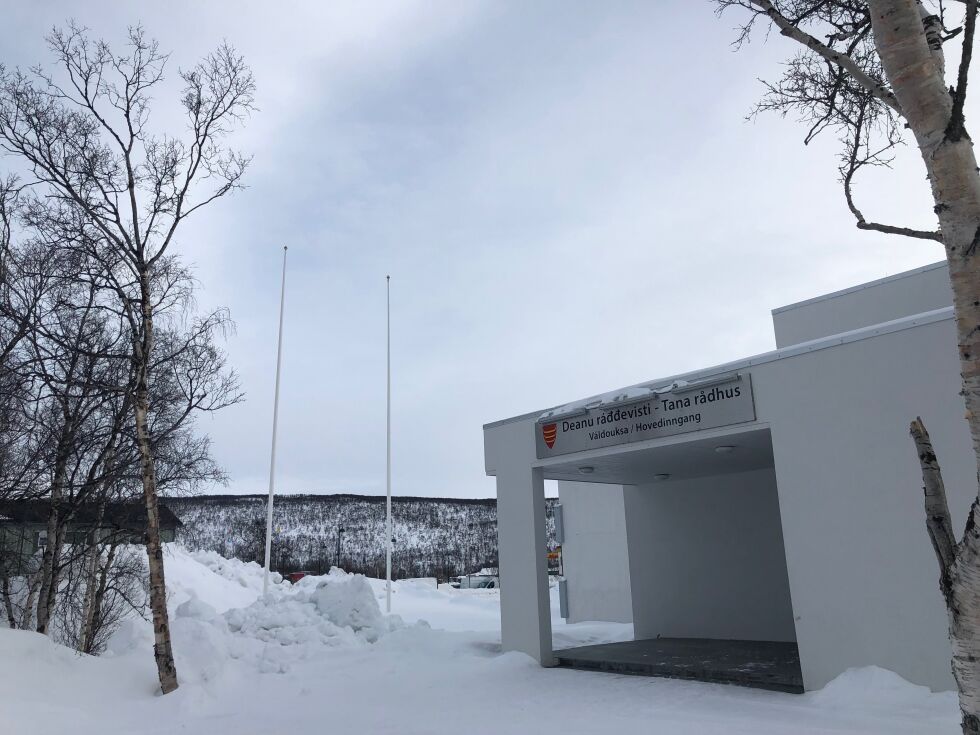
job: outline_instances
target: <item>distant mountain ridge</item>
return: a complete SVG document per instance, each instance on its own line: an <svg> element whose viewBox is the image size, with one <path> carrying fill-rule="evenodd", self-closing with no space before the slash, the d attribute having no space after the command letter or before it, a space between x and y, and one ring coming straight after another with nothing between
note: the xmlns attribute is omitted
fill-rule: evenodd
<svg viewBox="0 0 980 735"><path fill-rule="evenodd" d="M276 495L274 506L272 568L282 572L305 570L320 572L334 566L379 577L385 574L385 497L344 493L327 495L297 494ZM440 498L399 496L391 500L394 544L392 564L394 578L427 576L444 579L497 565L496 499ZM178 540L192 550L213 550L227 557L260 561L263 557L267 495L261 494L238 495L205 495L167 498L162 500L184 524L178 531ZM557 499L546 500L548 550L554 549L553 507ZM336 546L340 535L340 557Z"/></svg>

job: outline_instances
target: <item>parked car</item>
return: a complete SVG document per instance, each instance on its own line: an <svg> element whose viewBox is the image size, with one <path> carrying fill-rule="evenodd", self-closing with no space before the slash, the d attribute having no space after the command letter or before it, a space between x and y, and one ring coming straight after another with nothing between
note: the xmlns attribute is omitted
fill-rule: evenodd
<svg viewBox="0 0 980 735"><path fill-rule="evenodd" d="M499 577L495 575L473 574L475 575L465 575L458 578L458 583L454 583L453 586L462 589L492 589L499 588Z"/></svg>

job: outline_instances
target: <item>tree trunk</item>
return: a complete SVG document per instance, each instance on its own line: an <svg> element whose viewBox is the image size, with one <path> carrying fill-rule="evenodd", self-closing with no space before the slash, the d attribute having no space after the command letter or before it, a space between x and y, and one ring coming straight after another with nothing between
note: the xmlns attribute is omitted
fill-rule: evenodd
<svg viewBox="0 0 980 735"><path fill-rule="evenodd" d="M0 557L0 594L3 598L4 608L7 618L9 629L15 629L18 627L10 592L10 583L9 572L5 560Z"/></svg>
<svg viewBox="0 0 980 735"><path fill-rule="evenodd" d="M980 259L976 249L980 243L980 178L972 143L965 131L958 126L950 127L953 104L942 69L942 56L931 52L915 0L870 0L875 45L892 88L918 144L930 181L948 260L957 330L963 393L976 461L980 472Z"/></svg>
<svg viewBox="0 0 980 735"><path fill-rule="evenodd" d="M972 143L961 121L953 119L954 104L944 76L942 52L930 46L919 3L914 0L869 0L875 45L888 80L920 150L928 174L948 260L959 351L962 389L975 457L980 472L980 260L976 252L980 239L980 179ZM974 502L963 540L957 545L952 534L939 465L920 420L912 423L926 487L927 526L941 566L941 586L948 606L953 673L958 686L963 733L980 735L980 529L978 525L978 501Z"/></svg>
<svg viewBox="0 0 980 735"><path fill-rule="evenodd" d="M93 653L96 645L96 640L103 621L103 601L107 590L108 580L118 547L117 541L113 540L110 544L105 563L100 573L91 611L91 622L88 628L88 637L83 643L85 653Z"/></svg>
<svg viewBox="0 0 980 735"><path fill-rule="evenodd" d="M101 500L99 506L94 527L91 533L84 566L85 591L82 612L82 625L78 638L79 643L78 650L85 653L89 653L93 625L95 617L95 600L98 575L98 564L101 554L100 544L101 534L101 525L104 517L105 505L105 500Z"/></svg>
<svg viewBox="0 0 980 735"><path fill-rule="evenodd" d="M71 518L62 516L59 512L58 523L54 537L48 539L48 545L51 549L51 566L47 579L47 586L42 588L38 602L38 631L46 635L50 633L50 622L54 612L61 580L61 574L63 569L62 558L68 522ZM44 612L43 620L41 614L42 608Z"/></svg>
<svg viewBox="0 0 980 735"><path fill-rule="evenodd" d="M39 571L39 578L36 615L36 631L46 633L49 616L47 608L47 593L53 570L53 541L57 526L57 507L52 498L52 504L47 522L45 544Z"/></svg>
<svg viewBox="0 0 980 735"><path fill-rule="evenodd" d="M65 521L61 516L61 504L63 496L63 487L67 464L68 445L67 420L65 429L59 442L50 497L50 507L46 529L46 544L42 558L39 595L37 603L36 630L44 634L49 633L49 624L57 591L61 547L56 543Z"/></svg>
<svg viewBox="0 0 980 735"><path fill-rule="evenodd" d="M21 619L19 628L26 630L31 628L34 615L34 605L39 587L39 579L28 576L26 580L28 591L22 610Z"/></svg>
<svg viewBox="0 0 980 735"><path fill-rule="evenodd" d="M947 606L952 654L952 670L958 686L962 721L962 730L965 735L975 735L980 732L980 708L977 695L980 688L978 661L980 654L977 644L980 639L980 578L977 551L980 547L980 503L974 500L963 540L957 545L953 532L941 470L927 430L921 419L917 418L911 423L910 432L914 440L922 471L927 529L940 566L940 588Z"/></svg>
<svg viewBox="0 0 980 735"><path fill-rule="evenodd" d="M88 652L87 648L88 642L91 637L91 630L94 618L94 603L98 573L98 564L100 553L97 533L93 532L93 536L86 554L84 566L84 578L85 590L82 607L82 620L78 638L78 650L84 653Z"/></svg>
<svg viewBox="0 0 980 735"><path fill-rule="evenodd" d="M134 346L137 380L134 405L137 444L139 449L144 503L146 512L146 544L149 572L149 594L154 630L154 655L163 694L176 690L178 683L172 648L167 607L163 552L161 540L156 479L153 452L148 420L149 406L148 374L151 361L153 341L153 318L148 273L144 272L141 276L142 323L143 333Z"/></svg>
<svg viewBox="0 0 980 735"><path fill-rule="evenodd" d="M963 732L972 735L980 734L980 529L978 513L978 502L974 500L965 534L959 546L955 562L950 570L951 598L948 604L950 625L950 637L953 651L952 666L958 686Z"/></svg>

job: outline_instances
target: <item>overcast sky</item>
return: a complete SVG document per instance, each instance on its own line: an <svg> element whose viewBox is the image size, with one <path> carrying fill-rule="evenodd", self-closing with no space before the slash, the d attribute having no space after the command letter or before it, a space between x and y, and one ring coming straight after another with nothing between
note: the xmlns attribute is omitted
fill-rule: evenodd
<svg viewBox="0 0 980 735"><path fill-rule="evenodd" d="M735 12L717 19L709 2L294 2L3 2L0 61L12 66L45 61L44 33L73 16L99 36L117 40L129 24L140 23L172 53L170 70L188 66L225 38L244 54L257 76L259 110L235 143L255 155L245 191L215 205L184 231L179 248L198 270L201 309L228 305L239 328L226 347L247 393L247 402L201 422L231 480L228 492L264 492L267 487L281 247L290 246L277 482L281 492L385 492L385 274L392 274L393 482L395 494L486 497L495 493L483 470L482 424L646 380L773 349L770 308L940 260L939 245L857 231L836 182L836 143L831 137L804 147L799 123L774 116L744 120L767 77L796 49L778 34L734 52ZM868 217L909 226L935 227L921 163L913 149L903 152L897 169L867 179L858 190ZM158 121L174 113L176 97L157 98Z"/></svg>

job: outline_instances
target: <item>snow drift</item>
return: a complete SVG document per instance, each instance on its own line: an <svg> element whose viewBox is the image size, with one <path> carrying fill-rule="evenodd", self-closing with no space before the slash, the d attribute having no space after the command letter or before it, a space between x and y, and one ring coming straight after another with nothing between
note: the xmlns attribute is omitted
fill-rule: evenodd
<svg viewBox="0 0 980 735"><path fill-rule="evenodd" d="M149 622L134 618L113 640L110 654L98 658L79 655L36 633L0 629L0 731L5 735L115 735L180 731L189 735L248 735L328 729L340 732L445 735L483 735L551 731L582 735L612 730L667 735L719 732L747 735L955 734L958 730L957 698L951 693L934 694L879 668L849 670L822 691L799 696L707 684L541 668L523 654L499 652L499 595L496 590L450 590L410 579L394 584L393 607L405 618L384 615L377 601L384 595L384 582L333 570L329 575L273 584L269 596L262 596L262 569L256 565L170 548L166 558L174 645L181 686L175 693L159 698L151 653L152 634ZM566 646L626 636L628 626L594 623L569 625L554 617L556 640ZM423 620L433 620L441 629L431 629Z"/></svg>
<svg viewBox="0 0 980 735"><path fill-rule="evenodd" d="M286 673L296 662L323 657L324 649L361 647L375 643L390 631L406 627L399 616L382 614L374 592L364 577L334 569L324 577L307 578L305 584L294 586L278 578L266 596L260 596L262 569L253 563L231 563L210 552L195 552L189 555L221 578L237 582L254 600L243 607L233 607L220 614L214 605L199 596L204 590L183 587L190 595L174 609L172 628L176 647L178 668L185 680L189 675L198 680L213 680L229 661L261 673ZM216 590L209 589L205 592L213 598Z"/></svg>

